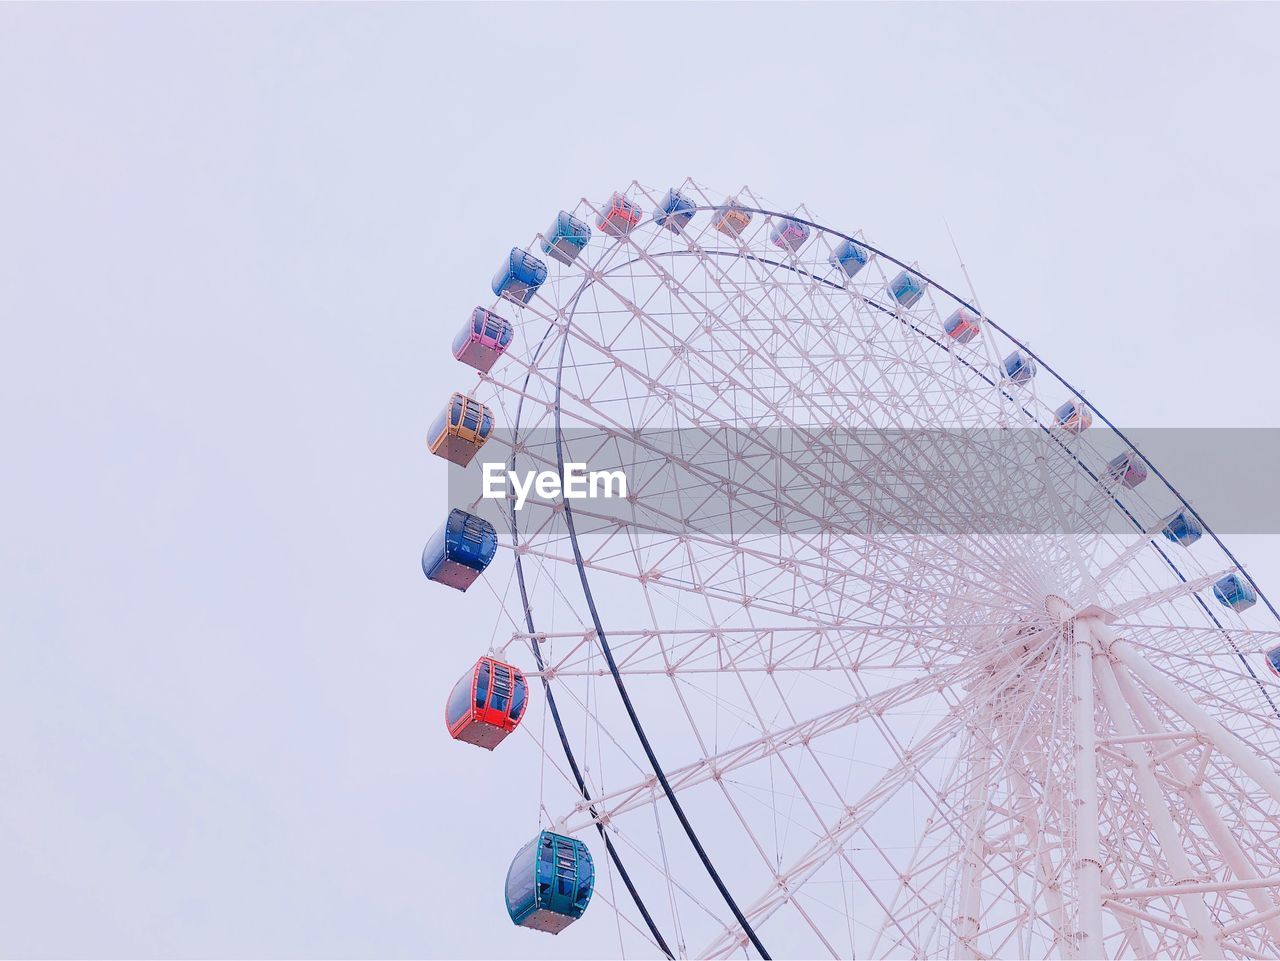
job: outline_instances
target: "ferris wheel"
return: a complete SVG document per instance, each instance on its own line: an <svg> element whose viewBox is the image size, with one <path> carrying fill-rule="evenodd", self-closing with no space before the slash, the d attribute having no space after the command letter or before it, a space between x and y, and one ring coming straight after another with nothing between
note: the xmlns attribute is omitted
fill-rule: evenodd
<svg viewBox="0 0 1280 961"><path fill-rule="evenodd" d="M468 883L515 923L632 957L1280 957L1280 616L1208 524L1128 439L969 295L957 295L862 236L825 227L804 207L779 210L745 188L727 196L689 180L668 190L637 185L557 213L546 230L502 259L488 299L461 321L452 349L460 368L427 441L459 477L476 477L482 462L562 477L577 462L623 472L625 495L576 499L546 487L489 501L467 484L422 558L429 579L460 591L476 634L456 641L457 686L440 692L450 735L538 773L509 802L524 843L509 866L470 864Z"/></svg>

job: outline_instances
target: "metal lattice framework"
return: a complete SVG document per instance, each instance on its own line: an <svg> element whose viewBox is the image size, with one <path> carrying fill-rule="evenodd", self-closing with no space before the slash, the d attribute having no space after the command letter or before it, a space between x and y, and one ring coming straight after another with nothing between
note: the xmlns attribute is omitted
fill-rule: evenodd
<svg viewBox="0 0 1280 961"><path fill-rule="evenodd" d="M469 392L493 408L510 449L484 455L522 468L560 468L567 461L624 464L631 487L625 510L535 497L510 519L504 550L483 583L502 603L490 653L520 665L545 688L510 749L534 748L542 768L537 817L547 827L609 845L593 911L568 937L610 936L628 956L923 957L1280 957L1280 779L1275 762L1280 686L1263 668L1262 651L1280 644L1280 625L1269 601L1240 614L1215 602L1211 584L1239 566L1215 535L1186 548L1160 535L1167 516L1188 506L1152 466L1147 484L1128 490L1104 469L1127 442L1114 431L1065 432L1052 411L1064 399L1084 399L1045 365L1024 385L1007 378L1002 357L1023 346L972 304L913 270L924 295L906 309L885 288L904 266L863 238L823 228L804 208L779 213L744 188L733 196L750 221L738 236L714 228L725 197L688 180L678 188L697 209L680 233L653 222L663 192L632 184L624 193L647 213L625 236L598 232L573 264L548 263L551 277L526 307L501 299L491 307L518 327L512 350ZM981 318L981 334L965 345L946 336L942 322L959 305ZM829 259L849 239L872 255L852 278ZM571 213L595 226L611 201L582 201ZM771 238L790 222L809 235L794 249Z"/></svg>

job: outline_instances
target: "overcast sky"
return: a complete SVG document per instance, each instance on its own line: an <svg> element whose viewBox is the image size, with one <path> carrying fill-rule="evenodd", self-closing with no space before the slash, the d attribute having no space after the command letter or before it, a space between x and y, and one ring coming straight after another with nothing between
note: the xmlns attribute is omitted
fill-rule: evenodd
<svg viewBox="0 0 1280 961"><path fill-rule="evenodd" d="M6 449L0 575L0 953L9 956L600 956L613 948L589 926L554 939L511 928L500 905L505 862L534 829L508 802L525 789L488 756L453 745L439 720L445 695L495 618L423 581L417 555L442 511L445 470L421 441L455 369L447 344L506 250L541 229L556 210L637 179L660 186L689 176L727 190L746 183L783 207L798 204L961 286L946 227L951 226L986 310L1045 356L1120 426L1277 426L1275 274L1280 183L1276 176L1279 8L1274 5L451 6L8 4L0 6L0 406ZM1263 587L1280 584L1276 538L1235 539Z"/></svg>

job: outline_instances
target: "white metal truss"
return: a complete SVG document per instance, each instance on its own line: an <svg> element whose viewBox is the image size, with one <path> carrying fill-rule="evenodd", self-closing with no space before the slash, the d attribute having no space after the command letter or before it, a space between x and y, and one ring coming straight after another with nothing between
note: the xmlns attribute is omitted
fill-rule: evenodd
<svg viewBox="0 0 1280 961"><path fill-rule="evenodd" d="M846 237L821 227L803 207L782 214L744 188L729 196L687 181L677 187L699 210L680 233L650 218L665 192L633 183L623 191L647 216L626 236L595 229L609 202L583 200L570 210L595 230L587 251L567 266L544 257L539 235L527 247L548 263L551 278L526 307L501 298L488 306L518 327L509 354L465 391L491 407L502 429L482 459L550 469L567 459L626 469L631 494L625 505L574 502L572 534L559 499L534 497L516 516L520 550L502 554L475 592L501 607L490 650L551 684L594 803L582 800L556 737L532 709L522 728L541 765L540 789L513 791L512 815L596 841L595 823L608 830L668 942L687 956L725 957L755 954L689 846L638 742L602 653L605 641L669 783L750 924L774 957L1280 957L1280 685L1261 665L1280 628L1261 606L1239 615L1212 599L1212 583L1236 564L1211 537L1187 549L1160 534L1179 497L1155 478L1133 491L1116 484L1104 465L1125 447L1108 431L1065 432L1052 411L1071 391L1044 371L1022 386L1006 378L1000 360L1019 345L987 322L968 345L949 339L942 324L961 301L926 279L921 300L904 308L886 290L903 267L877 251L853 278L828 260ZM564 934L646 956L656 950L628 899L615 896ZM737 236L715 229L716 210L730 196L752 219ZM791 217L812 225L797 250L771 242L771 231ZM476 885L497 883L501 866L470 865ZM525 596L509 573L519 559Z"/></svg>

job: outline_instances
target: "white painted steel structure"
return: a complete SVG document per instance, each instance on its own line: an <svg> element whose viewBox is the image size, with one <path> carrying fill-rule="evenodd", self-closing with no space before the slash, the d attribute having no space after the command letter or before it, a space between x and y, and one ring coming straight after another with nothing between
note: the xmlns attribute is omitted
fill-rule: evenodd
<svg viewBox="0 0 1280 961"><path fill-rule="evenodd" d="M820 226L804 207L777 213L745 187L733 196L752 218L738 237L714 228L725 195L688 181L678 188L698 210L680 233L651 220L666 190L627 187L645 220L621 238L594 229L609 201L583 201L570 211L594 227L590 246L569 265L544 257L539 236L526 248L548 262L551 278L526 307L500 299L490 307L517 324L516 344L469 392L495 410L500 427L519 429L513 450L483 453L533 470L572 460L606 467L624 449L631 497L627 511L538 501L513 516L518 546L481 581L502 604L490 651L548 682L566 729L564 746L538 697L510 747L541 750L542 783L517 792L511 816L536 815L517 800L536 788L541 823L598 844L602 824L672 954L723 958L758 954L689 840L694 835L748 924L773 957L1280 957L1280 686L1261 663L1280 631L1269 602L1239 614L1213 600L1211 582L1237 565L1215 536L1185 548L1160 536L1163 519L1183 504L1157 473L1131 491L1106 475L1105 464L1126 447L1111 431L1072 434L1055 425L1053 409L1079 394L1045 368L1021 386L1005 378L1001 359L1021 345L984 316L976 339L956 344L942 326L960 301L923 275L924 296L905 309L885 291L902 266L860 237L870 262L851 278L829 259L847 236ZM618 941L598 948L644 957L660 950L607 859L600 857L594 917L609 910ZM812 226L803 243L773 244L771 231L788 217ZM467 886L495 885L504 866L468 864ZM994 454L984 429L1021 428ZM564 748L574 754L592 803L582 798Z"/></svg>

